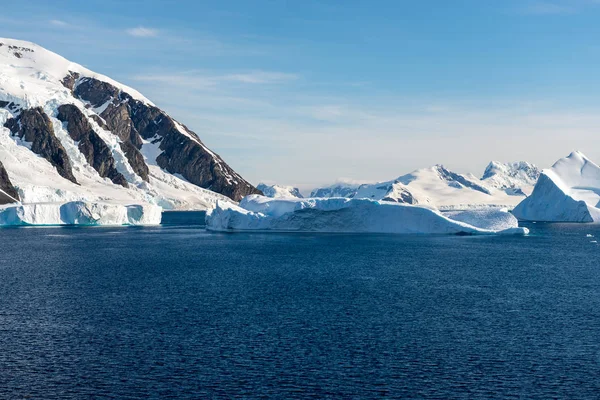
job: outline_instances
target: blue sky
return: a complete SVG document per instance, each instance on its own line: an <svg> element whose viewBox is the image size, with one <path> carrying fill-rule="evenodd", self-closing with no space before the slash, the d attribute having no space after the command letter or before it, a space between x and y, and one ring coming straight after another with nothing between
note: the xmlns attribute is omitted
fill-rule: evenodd
<svg viewBox="0 0 600 400"><path fill-rule="evenodd" d="M489 160L510 161L527 160L545 167L576 148L599 161L600 94L600 0L549 0L291 1L87 1L23 1L16 7L5 7L0 18L0 35L33 41L70 59L134 87L199 134L203 141L252 182L265 181L297 185L304 188L346 178L364 181L387 180L420 167L441 163L454 170L481 174Z"/></svg>

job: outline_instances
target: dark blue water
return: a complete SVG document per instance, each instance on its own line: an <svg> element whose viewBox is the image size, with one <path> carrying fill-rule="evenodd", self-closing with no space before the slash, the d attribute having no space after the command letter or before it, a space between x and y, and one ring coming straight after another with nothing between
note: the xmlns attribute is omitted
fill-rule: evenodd
<svg viewBox="0 0 600 400"><path fill-rule="evenodd" d="M161 225L177 225L181 226L183 225L187 226L192 225L205 225L206 211L163 211L162 214Z"/></svg>
<svg viewBox="0 0 600 400"><path fill-rule="evenodd" d="M196 227L114 228L36 228L0 229L0 397L5 398L256 398L372 398L381 397L452 398L597 398L600 392L600 247L586 233L600 237L599 226L536 224L530 237L472 237L297 234L213 234Z"/></svg>

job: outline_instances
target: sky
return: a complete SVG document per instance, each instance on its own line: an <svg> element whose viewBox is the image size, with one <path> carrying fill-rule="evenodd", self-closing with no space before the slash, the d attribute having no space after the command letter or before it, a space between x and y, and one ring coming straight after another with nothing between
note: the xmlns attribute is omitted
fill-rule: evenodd
<svg viewBox="0 0 600 400"><path fill-rule="evenodd" d="M249 181L293 185L306 189L343 179L364 182L389 180L418 168L441 164L452 170L481 175L489 161L529 161L546 168L576 148L600 162L600 72L600 0L337 0L126 1L105 0L67 1L24 1L13 7L4 7L0 19L0 36L32 41L87 67L133 87L198 134L203 141Z"/></svg>

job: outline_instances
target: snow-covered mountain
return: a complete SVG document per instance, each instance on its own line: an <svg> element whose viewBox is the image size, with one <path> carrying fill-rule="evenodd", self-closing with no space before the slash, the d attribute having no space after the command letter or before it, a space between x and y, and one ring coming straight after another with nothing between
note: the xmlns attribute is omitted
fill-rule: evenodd
<svg viewBox="0 0 600 400"><path fill-rule="evenodd" d="M489 187L504 190L507 194L516 195L529 195L531 192L540 175L541 171L537 166L527 162L502 163L493 160L486 168L481 180Z"/></svg>
<svg viewBox="0 0 600 400"><path fill-rule="evenodd" d="M473 176L463 175L450 171L441 165L436 165L432 167L419 169L398 178L392 181L360 186L354 198L366 198L412 204L430 204L436 206L445 206L467 204L488 204L493 200L492 191Z"/></svg>
<svg viewBox="0 0 600 400"><path fill-rule="evenodd" d="M508 163L491 162L486 169L482 180L471 174L460 174L449 170L442 165L419 169L390 181L359 185L345 184L335 184L331 186L317 189L311 193L311 197L316 198L343 197L350 198L362 198L395 202L399 203L428 205L442 209L462 209L484 207L513 207L531 192L539 174L539 170L533 165L526 162Z"/></svg>
<svg viewBox="0 0 600 400"><path fill-rule="evenodd" d="M303 198L303 197L298 188L292 186L272 185L268 185L263 183L257 184L257 189L263 192L264 196L272 198Z"/></svg>
<svg viewBox="0 0 600 400"><path fill-rule="evenodd" d="M204 209L213 207L217 200L239 200L246 195L260 192L232 169L216 154L205 146L198 136L184 125L176 121L135 90L89 70L33 43L0 38L0 204L16 198L24 203L82 201L100 201L123 204L150 203L169 209Z"/></svg>
<svg viewBox="0 0 600 400"><path fill-rule="evenodd" d="M463 209L483 207L513 207L526 195L521 192L506 190L506 188L489 185L486 180L481 180L471 174L460 174L449 170L440 164L430 167L416 170L393 180L370 184L362 184L354 188L349 187L343 192L344 196L329 196L334 190L329 191L319 190L313 191L310 197L320 197L319 194L326 194L321 197L338 197L361 198L396 202L398 203L426 205L443 209ZM335 190L340 191L334 185Z"/></svg>
<svg viewBox="0 0 600 400"><path fill-rule="evenodd" d="M311 198L331 198L340 197L351 198L355 195L358 188L361 184L339 181L329 186L317 188L312 191L310 195Z"/></svg>
<svg viewBox="0 0 600 400"><path fill-rule="evenodd" d="M543 170L534 188L533 193L519 204L513 211L514 215L521 220L560 222L600 222L600 167L586 157L583 153L575 151L568 156L559 160L549 169Z"/></svg>

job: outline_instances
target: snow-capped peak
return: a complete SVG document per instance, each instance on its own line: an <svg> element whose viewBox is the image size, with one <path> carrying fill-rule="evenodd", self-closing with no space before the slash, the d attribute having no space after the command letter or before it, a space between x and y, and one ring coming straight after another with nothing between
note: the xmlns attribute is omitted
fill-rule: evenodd
<svg viewBox="0 0 600 400"><path fill-rule="evenodd" d="M38 45L27 41L5 38L0 38L0 100L10 101L20 105L25 108L44 106L50 99L55 98L59 101L68 98L69 92L62 83L63 79L73 73L77 73L82 77L93 78L107 83L127 93L135 99L152 106L153 103L134 89L88 69Z"/></svg>
<svg viewBox="0 0 600 400"><path fill-rule="evenodd" d="M313 189L310 195L311 198L327 198L340 197L351 198L355 195L357 190L364 182L361 183L354 181L342 179L338 179L336 182L328 186L320 187Z"/></svg>
<svg viewBox="0 0 600 400"><path fill-rule="evenodd" d="M519 193L530 192L538 179L541 171L538 167L525 161L504 163L496 161L492 161L486 168L481 180L491 187L501 190L505 190L514 194Z"/></svg>
<svg viewBox="0 0 600 400"><path fill-rule="evenodd" d="M264 183L260 183L257 187L257 189L263 192L264 196L272 198L303 198L303 197L298 188L291 186L275 185L268 185Z"/></svg>

